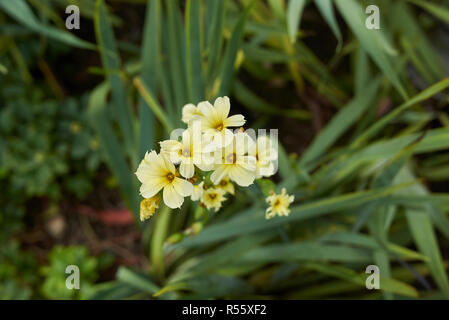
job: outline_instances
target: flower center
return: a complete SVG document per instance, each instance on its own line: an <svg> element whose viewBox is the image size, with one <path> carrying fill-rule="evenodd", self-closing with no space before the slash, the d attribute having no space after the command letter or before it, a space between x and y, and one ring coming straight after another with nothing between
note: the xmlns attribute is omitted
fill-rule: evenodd
<svg viewBox="0 0 449 320"><path fill-rule="evenodd" d="M175 177L173 173L168 173L167 176L166 176L170 183L171 182L173 181Z"/></svg>
<svg viewBox="0 0 449 320"><path fill-rule="evenodd" d="M276 207L280 205L280 200L278 199L274 202L273 206Z"/></svg>
<svg viewBox="0 0 449 320"><path fill-rule="evenodd" d="M211 193L213 194L209 194L209 198L212 200L214 200L217 196L217 194Z"/></svg>
<svg viewBox="0 0 449 320"><path fill-rule="evenodd" d="M225 180L222 180L220 183L220 186L224 187L229 183Z"/></svg>
<svg viewBox="0 0 449 320"><path fill-rule="evenodd" d="M190 150L189 149L185 149L182 151L182 155L185 157L190 157Z"/></svg>
<svg viewBox="0 0 449 320"><path fill-rule="evenodd" d="M219 131L222 131L224 127L223 123L221 122L215 126L215 129Z"/></svg>
<svg viewBox="0 0 449 320"><path fill-rule="evenodd" d="M236 154L234 153L227 155L226 160L227 160L226 163L230 164L234 164L236 161Z"/></svg>

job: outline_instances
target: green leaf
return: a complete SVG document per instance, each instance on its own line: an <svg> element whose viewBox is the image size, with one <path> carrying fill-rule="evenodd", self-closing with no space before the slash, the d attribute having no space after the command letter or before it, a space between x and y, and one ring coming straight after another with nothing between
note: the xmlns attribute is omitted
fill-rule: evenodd
<svg viewBox="0 0 449 320"><path fill-rule="evenodd" d="M380 131L384 127L405 110L411 107L416 105L425 100L444 90L449 87L449 79L445 79L437 83L424 90L395 109L376 122L357 138L353 145L358 146L363 142L370 138Z"/></svg>
<svg viewBox="0 0 449 320"><path fill-rule="evenodd" d="M133 79L133 83L148 106L150 107L154 114L162 124L168 133L170 133L173 131L174 127L170 119L166 114L153 95L143 82L138 77Z"/></svg>
<svg viewBox="0 0 449 320"><path fill-rule="evenodd" d="M368 274L360 274L350 269L340 266L336 266L323 264L311 263L309 262L304 265L305 268L310 269L336 277L342 279L356 283L365 288L365 284ZM407 284L397 280L386 277L380 276L380 289L385 291L411 297L418 297L418 293L415 288Z"/></svg>
<svg viewBox="0 0 449 320"><path fill-rule="evenodd" d="M221 75L221 82L219 92L219 96L223 96L228 95L231 88L231 84L234 73L234 66L237 53L242 41L244 26L249 13L254 4L256 0L252 0L250 4L246 7L244 11L240 16L237 22L232 31L231 37L227 45L223 60Z"/></svg>
<svg viewBox="0 0 449 320"><path fill-rule="evenodd" d="M355 262L370 263L372 260L372 254L370 250L333 245L327 245L316 243L300 243L286 244L284 243L258 248L251 250L238 260L241 262L248 263L265 263L282 262L305 261L315 261L328 262L332 261L337 262Z"/></svg>
<svg viewBox="0 0 449 320"><path fill-rule="evenodd" d="M310 114L306 111L303 110L287 109L277 107L264 100L251 91L240 81L236 79L233 86L233 93L236 99L244 105L248 109L255 112L288 117L302 120L310 118Z"/></svg>
<svg viewBox="0 0 449 320"><path fill-rule="evenodd" d="M212 26L208 34L208 51L207 74L207 80L213 84L215 75L218 68L220 55L222 50L223 42L223 32L227 0L218 1L212 0L208 0L213 9L212 16Z"/></svg>
<svg viewBox="0 0 449 320"><path fill-rule="evenodd" d="M173 117L180 118L182 106L189 102L188 99L188 91L186 75L184 52L185 52L184 37L184 31L179 22L179 2L176 0L167 0L163 2L166 4L166 14L167 40L167 48L168 64L170 75L171 84L174 92L175 112Z"/></svg>
<svg viewBox="0 0 449 320"><path fill-rule="evenodd" d="M185 239L176 246L182 247L194 247L206 244L210 244L225 240L237 236L246 235L255 232L278 228L279 226L286 225L305 220L319 217L350 208L356 207L365 203L377 200L386 199L390 195L404 186L395 186L395 187L378 190L363 191L322 199L291 207L291 212L288 217L279 217L268 220L265 219L265 209L258 206L253 207L239 214L227 221L208 226L199 234L194 237Z"/></svg>
<svg viewBox="0 0 449 320"><path fill-rule="evenodd" d="M374 79L371 84L367 87L344 107L332 118L330 122L319 134L314 140L312 144L303 155L300 162L300 166L306 165L313 160L324 154L329 147L338 140L345 131L356 122L367 109L373 105L380 87L380 79Z"/></svg>
<svg viewBox="0 0 449 320"><path fill-rule="evenodd" d="M297 33L298 28L300 24L300 20L306 3L306 0L289 0L288 4L287 13L287 28L289 36L291 41L294 42L296 41Z"/></svg>
<svg viewBox="0 0 449 320"><path fill-rule="evenodd" d="M201 2L198 0L187 0L186 9L186 42L187 64L187 79L189 91L189 101L195 104L204 100L204 89L202 63L201 42Z"/></svg>
<svg viewBox="0 0 449 320"><path fill-rule="evenodd" d="M143 37L144 37L141 56L142 62L142 66L141 77L143 82L147 83L149 88L155 93L157 89L157 80L160 69L159 67L160 35L160 25L161 7L160 0L155 0L147 4L147 10ZM143 158L146 151L154 148L155 130L155 125L154 116L142 96L139 100L139 158Z"/></svg>
<svg viewBox="0 0 449 320"><path fill-rule="evenodd" d="M341 48L342 38L342 37L335 15L333 7L332 2L331 0L314 0L315 4L318 8L321 14L327 22L328 24L331 28L338 41L337 52Z"/></svg>
<svg viewBox="0 0 449 320"><path fill-rule="evenodd" d="M409 227L415 243L421 253L427 257L428 259L427 263L433 278L442 291L445 297L449 299L449 282L434 229L432 221L431 208L430 204L419 208L407 208L406 212L406 216ZM409 168L405 168L401 173L396 180L400 183L406 182L414 179L414 175ZM419 184L402 191L401 193L409 195L422 195L426 193L424 189Z"/></svg>
<svg viewBox="0 0 449 320"><path fill-rule="evenodd" d="M407 98L408 96L393 66L394 65L389 56L385 53L390 50L382 33L384 30L371 30L367 29L364 22L365 20L364 11L360 5L354 0L346 0L344 1L336 1L334 2L348 25L366 51L371 57L403 97Z"/></svg>
<svg viewBox="0 0 449 320"><path fill-rule="evenodd" d="M5 74L9 73L8 72L8 69L2 64L0 64L0 73Z"/></svg>
<svg viewBox="0 0 449 320"><path fill-rule="evenodd" d="M126 92L120 76L120 58L117 49L111 24L105 7L104 0L97 0L95 12L95 31L97 40L99 44L98 48L100 52L103 65L107 72L107 80L111 89L112 99L114 110L114 115L120 126L124 138L126 150L132 158L134 165L137 165L137 155L135 141L133 120L133 116L127 100Z"/></svg>
<svg viewBox="0 0 449 320"><path fill-rule="evenodd" d="M24 26L32 30L33 31L49 37L57 41L59 41L69 45L81 48L94 50L95 46L88 42L78 38L71 33L67 31L60 30L54 27L41 23L36 17L25 0L0 0L0 8Z"/></svg>
<svg viewBox="0 0 449 320"><path fill-rule="evenodd" d="M153 283L147 275L140 272L137 272L125 267L121 266L118 270L116 276L117 280L123 283L125 283L135 288L143 291L148 293L152 295L159 291L160 287Z"/></svg>
<svg viewBox="0 0 449 320"><path fill-rule="evenodd" d="M273 181L272 181L268 179L260 179L256 180L256 182L259 186L261 190L265 197L268 197L273 190L273 193L276 189L276 186Z"/></svg>
<svg viewBox="0 0 449 320"><path fill-rule="evenodd" d="M125 153L116 136L109 120L106 108L107 104L106 99L109 88L108 83L103 83L91 92L88 104L88 118L92 126L96 130L106 162L119 183L121 192L126 204L130 208L134 215L136 221L139 221L139 202L138 189L136 183L137 179L135 179L133 173L128 166L124 155Z"/></svg>
<svg viewBox="0 0 449 320"><path fill-rule="evenodd" d="M449 23L449 9L446 7L429 2L427 2L420 0L408 0L408 1L417 5L426 10L433 15L438 18L447 23Z"/></svg>
<svg viewBox="0 0 449 320"><path fill-rule="evenodd" d="M150 255L150 259L152 263L153 272L160 277L164 276L165 269L164 260L163 246L165 241L167 237L167 232L170 221L171 215L171 210L168 206L163 206L156 218L156 222L155 229L151 242Z"/></svg>

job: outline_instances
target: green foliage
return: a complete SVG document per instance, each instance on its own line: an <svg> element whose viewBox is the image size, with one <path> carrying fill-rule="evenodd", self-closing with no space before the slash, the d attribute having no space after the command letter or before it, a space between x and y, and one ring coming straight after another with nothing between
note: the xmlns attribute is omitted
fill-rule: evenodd
<svg viewBox="0 0 449 320"><path fill-rule="evenodd" d="M37 284L39 279L36 273L37 265L33 255L20 250L18 241L10 240L2 243L0 247L0 297L5 300L16 299L28 299L32 297L33 293L33 287Z"/></svg>
<svg viewBox="0 0 449 320"><path fill-rule="evenodd" d="M42 293L46 298L53 299L86 299L94 292L93 283L98 279L99 263L96 258L89 256L87 248L81 246L63 247L58 246L53 248L49 255L49 264L41 268L41 273L44 277L44 281L42 285ZM66 280L69 275L65 273L68 265L74 265L78 267L80 272L80 289L68 289L66 286Z"/></svg>
<svg viewBox="0 0 449 320"><path fill-rule="evenodd" d="M64 187L71 193L80 198L92 191L91 179L100 162L100 155L98 151L98 142L88 125L81 106L83 102L69 99L61 103L56 100L45 99L42 92L38 89L27 90L17 83L11 83L7 79L3 79L1 87L1 96L4 104L0 111L0 133L3 142L0 147L1 161L1 171L0 176L1 182L8 183L10 191L25 200L35 196L48 196L55 201L61 197L60 179L62 178Z"/></svg>
<svg viewBox="0 0 449 320"><path fill-rule="evenodd" d="M9 202L0 208L1 252L16 263L0 260L0 294L10 298L30 298L35 284L32 259L9 237L20 228L25 208L19 197L46 196L57 200L61 194L60 183L78 197L87 194L99 160L98 148L119 185L124 202L137 216L140 197L134 173L145 151L156 148L156 143L179 124L182 105L229 94L234 105L247 109L254 128L279 126L280 134L279 173L274 181L263 180L249 189L237 190L235 198L218 214L206 214L200 207L186 206L178 214L164 208L142 227L144 249L151 266L149 272L120 267L114 281L97 284L98 264L83 248L55 248L50 257L50 265L41 269L46 280L41 292L48 298L75 298L116 299L137 298L166 299L253 298L318 299L323 298L386 299L449 298L448 263L444 252L449 238L449 196L446 184L449 177L449 118L447 112L448 67L442 52L446 41L436 40L440 26L448 21L448 6L444 1L398 0L377 0L381 13L381 30L368 30L365 25L367 1L345 0L270 0L266 1L232 0L147 1L141 49L124 53L122 39L115 39L121 21L104 0L80 1L82 15L93 20L103 82L88 93L88 114L81 111L86 101L67 100L64 104L45 98L38 89L28 91L9 80L17 65L22 79L31 79L28 66L41 42L31 41L27 49L8 38L6 49L15 62L0 60L0 88L3 102L0 112L1 188L0 200ZM19 22L15 30L36 33L53 41L90 49L93 45L75 38L58 24L58 19L34 5L32 11L25 1L0 1L1 18ZM265 220L265 196L284 187L296 197L289 216ZM80 293L70 292L65 288L66 264L80 264L82 283ZM365 290L365 267L371 263L381 267L381 291L374 292ZM314 139L307 146L302 133L311 131ZM28 266L29 273L20 274L19 265ZM87 127L94 127L98 141ZM57 0L58 9L66 3ZM327 35L319 30L324 25ZM288 154L294 150L302 155Z"/></svg>

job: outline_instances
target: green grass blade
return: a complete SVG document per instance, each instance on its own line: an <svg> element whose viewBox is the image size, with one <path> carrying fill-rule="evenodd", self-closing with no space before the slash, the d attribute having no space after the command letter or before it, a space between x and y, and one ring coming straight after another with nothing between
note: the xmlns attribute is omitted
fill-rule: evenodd
<svg viewBox="0 0 449 320"><path fill-rule="evenodd" d="M337 52L341 48L342 42L342 35L337 22L331 0L314 0L315 4L318 8L321 14L329 25L338 41Z"/></svg>
<svg viewBox="0 0 449 320"><path fill-rule="evenodd" d="M167 0L163 2L166 4L167 38L167 45L168 53L167 51L169 71L175 98L176 114L172 116L180 119L181 109L188 102L188 89L186 79L186 72L184 62L184 42L182 38L184 31L178 24L179 9L179 4L177 0Z"/></svg>
<svg viewBox="0 0 449 320"><path fill-rule="evenodd" d="M237 53L242 41L244 26L249 13L255 2L255 0L253 0L245 9L243 13L240 16L237 22L232 31L231 39L229 41L223 58L223 62L221 74L221 82L219 92L219 96L223 96L228 95L231 88L231 84L234 73L234 65Z"/></svg>
<svg viewBox="0 0 449 320"><path fill-rule="evenodd" d="M95 50L95 46L92 44L75 36L71 33L67 31L58 29L55 27L49 26L40 22L36 17L25 0L0 0L0 8L24 26L33 31L49 37L57 41L59 41L71 46L87 49Z"/></svg>
<svg viewBox="0 0 449 320"><path fill-rule="evenodd" d="M96 4L95 19L95 31L97 40L99 44L99 48L103 65L107 72L107 80L111 89L112 101L114 108L114 117L118 122L123 135L127 152L132 158L134 164L137 165L137 156L134 131L133 118L127 99L125 88L119 75L120 71L120 60L116 45L110 20L106 11L106 7L103 0L97 0Z"/></svg>
<svg viewBox="0 0 449 320"><path fill-rule="evenodd" d="M170 119L166 114L146 85L142 82L140 78L134 78L133 83L148 106L150 107L154 114L162 124L166 130L167 133L169 134L173 131L174 127Z"/></svg>
<svg viewBox="0 0 449 320"><path fill-rule="evenodd" d="M403 98L407 98L408 96L393 66L391 59L385 54L390 49L386 46L386 42L382 34L383 30L370 30L365 27L365 20L364 11L360 5L354 0L346 0L344 1L335 1L336 4L341 14L350 28L366 51L371 57L403 97Z"/></svg>
<svg viewBox="0 0 449 320"><path fill-rule="evenodd" d="M255 112L288 117L301 120L310 119L310 115L308 111L291 109L286 109L275 106L264 100L251 91L240 81L237 78L234 82L233 93L236 99L241 103L248 109Z"/></svg>
<svg viewBox="0 0 449 320"><path fill-rule="evenodd" d="M155 284L149 279L148 275L138 272L132 270L126 267L121 266L117 271L116 276L117 280L121 282L129 285L152 295L159 291L160 287Z"/></svg>
<svg viewBox="0 0 449 320"><path fill-rule="evenodd" d="M223 42L223 32L225 16L226 5L228 0L217 1L213 0L209 0L209 3L213 2L212 25L209 32L208 39L208 53L207 74L207 78L209 82L213 84L215 74L217 69L218 69L220 54L222 50Z"/></svg>
<svg viewBox="0 0 449 320"><path fill-rule="evenodd" d="M306 0L289 0L287 10L287 30L291 41L294 42L296 41L297 33L301 18L306 2Z"/></svg>
<svg viewBox="0 0 449 320"><path fill-rule="evenodd" d="M319 134L304 154L300 162L300 166L304 166L313 160L324 154L324 153L331 145L337 141L346 130L355 123L368 108L373 105L380 87L380 79L376 79L357 96L352 100L332 118L330 122Z"/></svg>
<svg viewBox="0 0 449 320"><path fill-rule="evenodd" d="M447 23L449 23L449 8L426 1L418 0L407 0L412 3L413 3L418 6L419 6L427 11L436 17Z"/></svg>
<svg viewBox="0 0 449 320"><path fill-rule="evenodd" d="M368 263L372 262L372 254L371 250L359 248L354 248L336 245L328 245L316 243L295 243L291 244L278 244L252 249L239 259L239 261L247 263L263 263L286 262L302 261L339 262L357 262Z"/></svg>
<svg viewBox="0 0 449 320"><path fill-rule="evenodd" d="M390 195L403 187L399 186L378 190L362 191L329 198L315 201L291 207L291 214L287 217L281 217L269 220L265 220L265 209L257 206L239 214L236 217L222 223L212 225L207 227L199 234L196 237L184 239L179 245L185 247L195 247L201 245L214 243L228 239L237 236L277 228L281 226L308 219L316 218L342 210L358 206L374 200L385 199Z"/></svg>
<svg viewBox="0 0 449 320"><path fill-rule="evenodd" d="M368 139L372 137L377 133L395 118L401 113L405 110L415 105L420 103L425 100L444 90L449 87L449 79L445 79L441 81L422 91L418 94L401 105L389 113L381 119L372 125L371 127L358 137L354 143L354 146L358 146L362 143Z"/></svg>
<svg viewBox="0 0 449 320"><path fill-rule="evenodd" d="M139 197L138 193L137 182L125 159L124 152L115 134L107 114L106 105L107 94L109 90L109 86L105 83L96 88L91 94L88 105L88 118L96 132L100 141L100 145L103 150L106 162L115 177L117 178L124 201L134 214L136 221L139 221Z"/></svg>
<svg viewBox="0 0 449 320"><path fill-rule="evenodd" d="M189 101L195 104L204 100L204 88L202 64L201 39L201 0L187 0L186 9L186 43L187 65L187 77L189 92Z"/></svg>
<svg viewBox="0 0 449 320"><path fill-rule="evenodd" d="M141 56L142 64L141 78L153 92L157 92L157 80L159 72L159 57L160 27L161 5L160 0L154 0L147 4L147 9L144 32L144 37ZM154 116L142 96L139 100L139 158L143 157L146 151L154 148L155 130L155 125Z"/></svg>
<svg viewBox="0 0 449 320"><path fill-rule="evenodd" d="M330 265L314 263L309 263L304 265L305 268L310 269L332 276L359 284L362 288L366 290L365 283L368 274L359 274L352 270L345 267L339 266ZM415 288L407 284L397 280L386 277L380 276L380 286L381 290L406 296L411 297L418 297L418 293Z"/></svg>

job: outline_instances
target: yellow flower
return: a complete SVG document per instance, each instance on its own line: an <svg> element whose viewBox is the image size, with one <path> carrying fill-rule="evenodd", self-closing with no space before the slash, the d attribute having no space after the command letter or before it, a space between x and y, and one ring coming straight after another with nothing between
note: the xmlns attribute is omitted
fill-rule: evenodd
<svg viewBox="0 0 449 320"><path fill-rule="evenodd" d="M254 156L256 159L256 178L267 177L272 176L275 172L275 167L274 163L277 159L277 151L273 147L272 142L269 137L265 136L260 136L257 140L255 144L251 145L248 151L248 154Z"/></svg>
<svg viewBox="0 0 449 320"><path fill-rule="evenodd" d="M182 110L182 121L187 124L189 124L191 120L195 119L196 117L201 116L203 115L199 108L197 107L193 104L188 104L184 106Z"/></svg>
<svg viewBox="0 0 449 320"><path fill-rule="evenodd" d="M224 178L218 183L217 188L224 190L226 193L230 193L230 194L234 195L235 192L235 188L231 181L230 183L230 181L229 178Z"/></svg>
<svg viewBox="0 0 449 320"><path fill-rule="evenodd" d="M194 176L195 170L194 165L204 171L210 171L213 167L213 160L212 156L205 152L203 147L205 144L202 139L202 135L199 129L196 133L193 129L187 129L182 134L182 141L180 142L176 140L167 140L160 142L161 152L175 164L180 163L179 171L182 176L188 179Z"/></svg>
<svg viewBox="0 0 449 320"><path fill-rule="evenodd" d="M202 130L206 138L211 140L218 147L222 147L227 145L232 142L232 132L228 127L238 127L243 126L246 121L242 115L235 115L228 117L230 110L230 102L228 97L220 97L215 100L214 105L213 105L206 101L198 103L198 107L202 114L203 115L197 118L201 121Z"/></svg>
<svg viewBox="0 0 449 320"><path fill-rule="evenodd" d="M150 198L154 196L163 188L163 199L165 204L172 209L180 207L184 201L184 197L190 196L193 191L193 185L189 182L178 177L175 167L164 155L160 154L158 155L155 151L151 151L149 154L147 153L137 169L136 174L139 180L142 184L140 188L141 195L145 198Z"/></svg>
<svg viewBox="0 0 449 320"><path fill-rule="evenodd" d="M147 199L143 199L140 204L140 221L144 221L150 218L155 212L159 207L159 204L161 197L158 195L155 196Z"/></svg>
<svg viewBox="0 0 449 320"><path fill-rule="evenodd" d="M208 210L214 208L216 213L221 207L223 202L227 199L223 196L225 195L225 191L221 189L213 188L209 188L205 190L204 191L201 198L201 203L205 205Z"/></svg>
<svg viewBox="0 0 449 320"><path fill-rule="evenodd" d="M193 186L193 192L191 196L191 200L194 201L199 201L202 196L204 192L204 182L200 182L202 183Z"/></svg>
<svg viewBox="0 0 449 320"><path fill-rule="evenodd" d="M248 150L254 142L245 132L238 132L233 137L233 141L227 146L216 151L215 150L216 162L216 166L215 170L211 175L211 180L216 186L222 180L227 177L241 186L250 186L254 181L256 173L256 157L247 155Z"/></svg>
<svg viewBox="0 0 449 320"><path fill-rule="evenodd" d="M283 188L281 194L275 194L274 192L266 198L266 202L271 205L266 209L266 219L270 219L277 215L282 216L288 216L290 212L289 206L294 200L294 196L287 195L285 187Z"/></svg>

